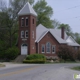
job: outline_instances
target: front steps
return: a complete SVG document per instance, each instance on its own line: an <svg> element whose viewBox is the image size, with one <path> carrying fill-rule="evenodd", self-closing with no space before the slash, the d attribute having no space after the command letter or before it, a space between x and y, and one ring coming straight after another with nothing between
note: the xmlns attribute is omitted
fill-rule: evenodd
<svg viewBox="0 0 80 80"><path fill-rule="evenodd" d="M24 59L26 59L26 55L19 55L14 61L14 62L18 62L19 63L23 62Z"/></svg>

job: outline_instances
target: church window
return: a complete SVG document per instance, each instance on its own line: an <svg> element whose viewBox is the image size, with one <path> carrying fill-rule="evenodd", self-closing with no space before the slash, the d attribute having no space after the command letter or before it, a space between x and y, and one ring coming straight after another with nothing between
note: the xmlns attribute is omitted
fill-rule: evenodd
<svg viewBox="0 0 80 80"><path fill-rule="evenodd" d="M42 53L45 53L45 45L42 45Z"/></svg>
<svg viewBox="0 0 80 80"><path fill-rule="evenodd" d="M21 18L21 26L23 27L25 23L24 22L24 18Z"/></svg>
<svg viewBox="0 0 80 80"><path fill-rule="evenodd" d="M24 31L21 31L21 38L24 38Z"/></svg>
<svg viewBox="0 0 80 80"><path fill-rule="evenodd" d="M55 53L55 45L52 45L52 53Z"/></svg>
<svg viewBox="0 0 80 80"><path fill-rule="evenodd" d="M51 45L50 42L47 42L46 45L46 52L49 53L50 53L51 49Z"/></svg>
<svg viewBox="0 0 80 80"><path fill-rule="evenodd" d="M28 30L26 30L25 33L25 38L28 38Z"/></svg>
<svg viewBox="0 0 80 80"><path fill-rule="evenodd" d="M28 17L26 17L26 26L28 26Z"/></svg>

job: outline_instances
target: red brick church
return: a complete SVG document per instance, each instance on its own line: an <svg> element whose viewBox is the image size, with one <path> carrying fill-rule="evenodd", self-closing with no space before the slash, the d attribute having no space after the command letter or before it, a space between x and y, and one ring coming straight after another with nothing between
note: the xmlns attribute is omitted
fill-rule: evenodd
<svg viewBox="0 0 80 80"><path fill-rule="evenodd" d="M18 14L19 18L19 35L18 42L18 46L20 50L20 54L23 55L28 55L36 53L41 54L43 54L47 56L48 57L55 57L56 55L57 50L58 52L58 47L61 45L66 45L73 46L75 50L76 49L79 48L80 45L70 36L69 36L65 33L64 28L60 29L49 29L45 27L41 24L39 24L36 28L36 24L37 14L28 2L24 5L24 6L19 12Z"/></svg>

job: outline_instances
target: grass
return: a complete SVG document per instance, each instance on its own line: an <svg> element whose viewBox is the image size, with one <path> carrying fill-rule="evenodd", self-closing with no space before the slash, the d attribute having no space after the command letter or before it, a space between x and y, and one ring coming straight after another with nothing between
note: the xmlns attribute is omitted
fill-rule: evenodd
<svg viewBox="0 0 80 80"><path fill-rule="evenodd" d="M0 67L5 67L5 65L4 64L0 64Z"/></svg>
<svg viewBox="0 0 80 80"><path fill-rule="evenodd" d="M80 66L75 67L71 68L71 69L80 71Z"/></svg>

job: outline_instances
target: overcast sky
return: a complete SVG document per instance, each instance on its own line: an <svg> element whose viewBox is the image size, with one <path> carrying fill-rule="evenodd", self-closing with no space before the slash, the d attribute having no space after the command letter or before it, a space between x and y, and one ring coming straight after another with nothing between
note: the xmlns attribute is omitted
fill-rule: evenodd
<svg viewBox="0 0 80 80"><path fill-rule="evenodd" d="M56 19L60 22L62 23L69 24L72 29L73 32L77 32L80 33L80 0L46 0L49 6L50 5L53 9L54 13L52 19ZM5 0L7 1L9 0Z"/></svg>
<svg viewBox="0 0 80 80"><path fill-rule="evenodd" d="M54 13L52 19L56 19L60 22L62 23L69 24L72 29L73 32L77 32L80 33L80 0L45 0L49 3L47 4L50 5L53 9Z"/></svg>

